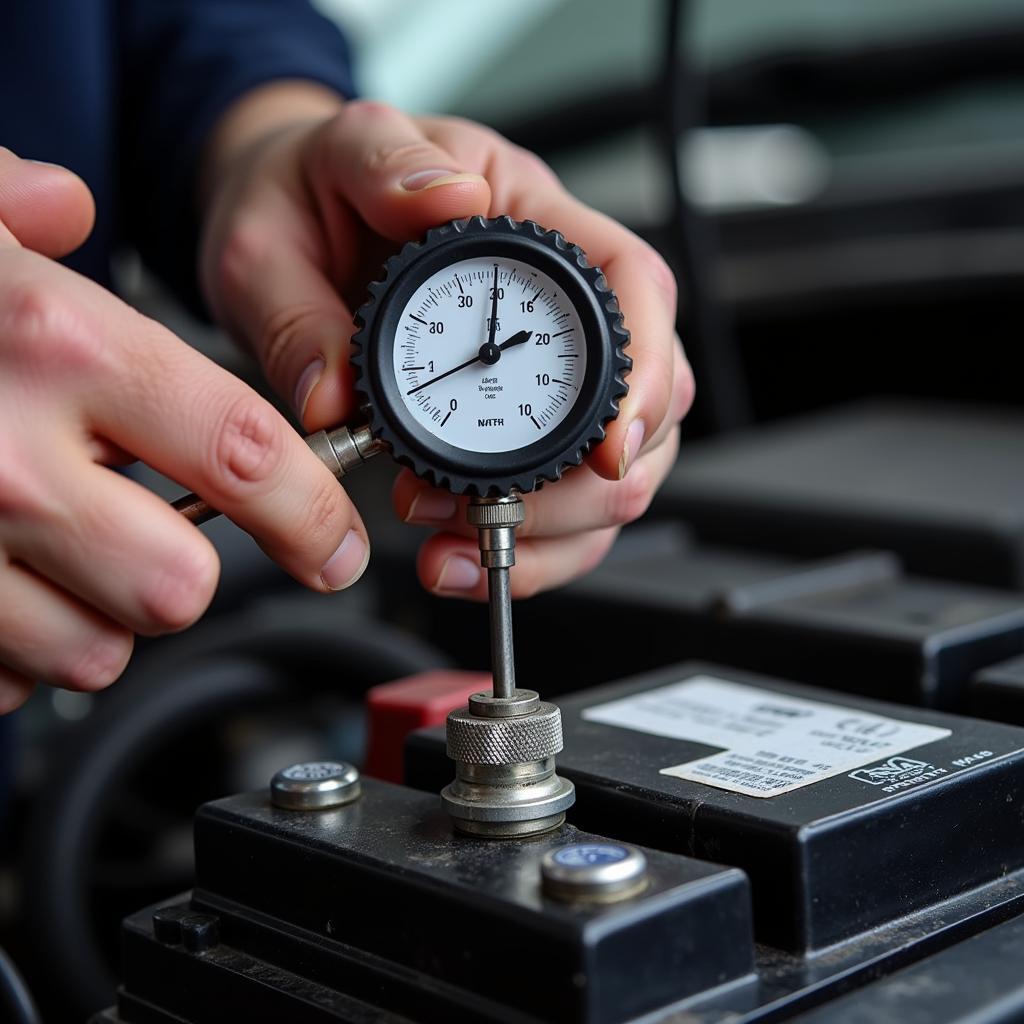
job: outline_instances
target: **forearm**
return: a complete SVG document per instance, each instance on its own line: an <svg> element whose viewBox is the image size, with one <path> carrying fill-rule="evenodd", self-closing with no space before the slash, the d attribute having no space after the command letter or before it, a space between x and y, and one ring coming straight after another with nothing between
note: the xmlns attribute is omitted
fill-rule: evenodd
<svg viewBox="0 0 1024 1024"><path fill-rule="evenodd" d="M335 115L346 101L339 94L317 82L298 80L281 80L257 87L244 94L224 112L211 131L204 149L199 169L198 191L202 210L206 209L211 196L233 163L273 134L301 124L320 121Z"/></svg>

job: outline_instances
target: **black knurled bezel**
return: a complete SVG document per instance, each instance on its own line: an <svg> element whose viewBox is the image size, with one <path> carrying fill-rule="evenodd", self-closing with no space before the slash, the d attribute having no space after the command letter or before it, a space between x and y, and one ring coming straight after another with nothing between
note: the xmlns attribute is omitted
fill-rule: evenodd
<svg viewBox="0 0 1024 1024"><path fill-rule="evenodd" d="M387 444L395 459L432 484L459 494L506 494L513 490L529 492L546 480L557 481L566 468L579 465L593 446L604 438L606 424L618 415L619 403L628 390L625 378L633 364L623 351L630 341L616 298L599 269L590 265L584 252L555 231L549 231L531 221L517 222L508 217L489 219L474 217L431 229L422 241L408 243L384 264L384 278L369 285L370 298L356 311L351 361L354 371L356 393L374 436ZM532 265L558 281L581 315L587 347L587 364L582 391L566 420L538 442L511 452L489 453L467 452L444 442L421 427L405 408L393 377L392 356L396 323L408 298L420 283L444 265L476 256L513 258Z"/></svg>

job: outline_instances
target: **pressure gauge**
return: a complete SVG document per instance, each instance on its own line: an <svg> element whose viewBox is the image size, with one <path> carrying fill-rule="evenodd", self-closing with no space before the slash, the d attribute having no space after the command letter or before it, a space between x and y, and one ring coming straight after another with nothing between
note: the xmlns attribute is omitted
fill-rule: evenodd
<svg viewBox="0 0 1024 1024"><path fill-rule="evenodd" d="M422 242L408 244L385 265L384 279L370 285L371 298L357 311L352 360L358 393L373 437L390 449L395 458L435 485L455 492L482 496L532 490L544 480L557 480L566 467L578 465L592 446L604 438L606 424L617 415L631 361L623 351L629 340L616 299L599 268L592 267L581 249L534 223L476 217L430 230Z"/></svg>

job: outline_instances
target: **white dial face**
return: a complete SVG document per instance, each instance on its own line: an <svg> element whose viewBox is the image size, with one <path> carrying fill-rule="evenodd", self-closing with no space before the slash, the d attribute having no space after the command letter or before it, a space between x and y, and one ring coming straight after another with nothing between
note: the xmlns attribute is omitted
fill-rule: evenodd
<svg viewBox="0 0 1024 1024"><path fill-rule="evenodd" d="M510 259L481 257L460 261L431 276L415 292L401 314L394 349L394 373L404 401L413 418L431 434L462 450L485 453L513 451L530 445L557 428L577 401L586 370L586 349L582 323L574 305L550 277L526 263Z"/></svg>

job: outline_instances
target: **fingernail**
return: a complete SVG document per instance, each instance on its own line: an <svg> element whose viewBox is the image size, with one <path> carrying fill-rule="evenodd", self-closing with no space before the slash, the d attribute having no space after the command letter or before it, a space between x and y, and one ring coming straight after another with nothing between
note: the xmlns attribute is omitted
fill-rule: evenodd
<svg viewBox="0 0 1024 1024"><path fill-rule="evenodd" d="M351 586L361 577L369 561L369 548L363 537L354 530L349 530L340 545L324 565L320 574L325 585L332 591L339 591Z"/></svg>
<svg viewBox="0 0 1024 1024"><path fill-rule="evenodd" d="M452 555L445 561L433 590L437 593L446 593L465 592L475 589L479 582L482 568L477 563L462 555Z"/></svg>
<svg viewBox="0 0 1024 1024"><path fill-rule="evenodd" d="M414 498L405 518L405 522L410 523L428 524L447 521L453 518L457 510L457 501L452 495L442 491L425 490L418 493Z"/></svg>
<svg viewBox="0 0 1024 1024"><path fill-rule="evenodd" d="M431 169L414 173L406 177L401 183L401 187L407 191L418 191L439 186L469 182L475 183L484 180L479 174L458 172L447 169Z"/></svg>
<svg viewBox="0 0 1024 1024"><path fill-rule="evenodd" d="M619 462L618 473L619 479L623 479L642 447L645 435L645 425L643 420L638 418L631 423L628 429Z"/></svg>
<svg viewBox="0 0 1024 1024"><path fill-rule="evenodd" d="M300 419L303 417L305 409L312 391L320 379L325 368L325 359L321 356L317 356L305 369L300 376L296 385L293 400L293 405Z"/></svg>

